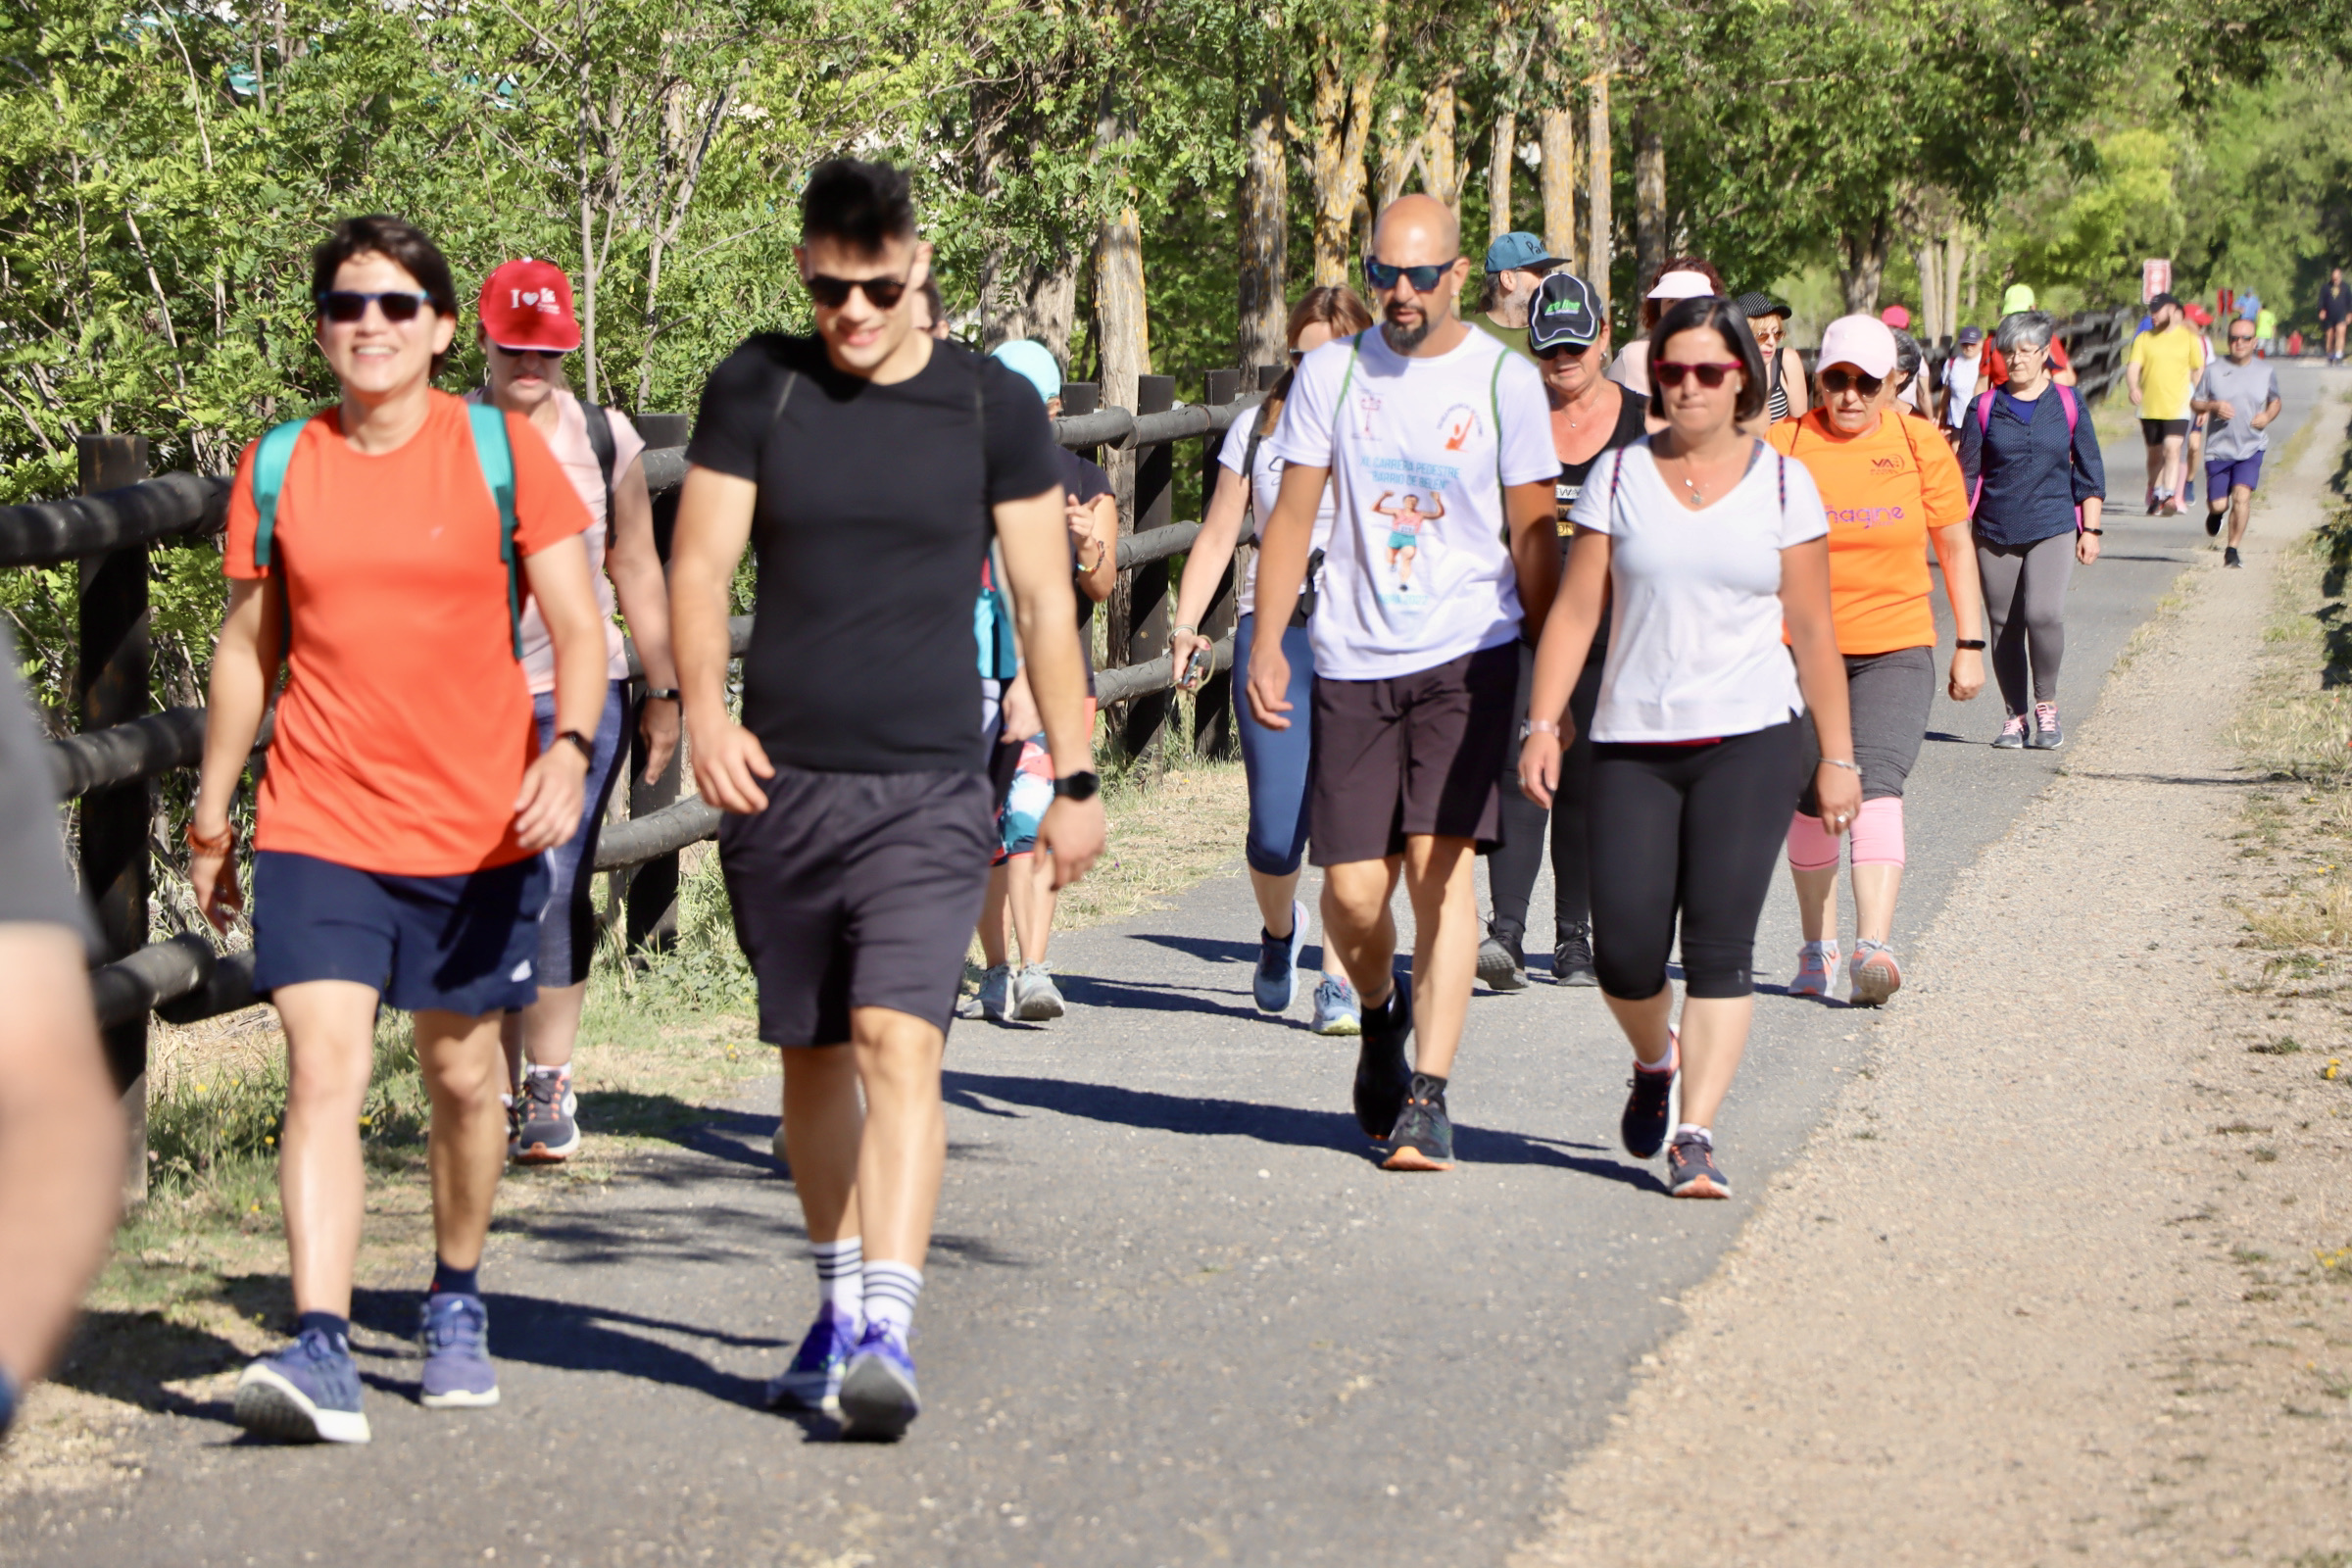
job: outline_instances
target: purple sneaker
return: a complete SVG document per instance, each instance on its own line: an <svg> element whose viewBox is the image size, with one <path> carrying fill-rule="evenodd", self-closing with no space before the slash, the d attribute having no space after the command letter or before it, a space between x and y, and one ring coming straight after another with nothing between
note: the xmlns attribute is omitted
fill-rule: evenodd
<svg viewBox="0 0 2352 1568"><path fill-rule="evenodd" d="M429 1295L420 1314L420 1341L425 1351L419 1403L428 1408L487 1408L500 1403L495 1371L487 1352L487 1309L478 1296L446 1293Z"/></svg>
<svg viewBox="0 0 2352 1568"><path fill-rule="evenodd" d="M362 1406L362 1385L346 1340L313 1328L278 1352L249 1364L237 1380L232 1419L249 1432L281 1442L366 1444L370 1441L369 1426Z"/></svg>
<svg viewBox="0 0 2352 1568"><path fill-rule="evenodd" d="M858 1322L827 1302L821 1304L814 1320L789 1367L766 1384L765 1400L769 1409L833 1413L839 1410L839 1396L849 1362L859 1347Z"/></svg>
<svg viewBox="0 0 2352 1568"><path fill-rule="evenodd" d="M845 1439L887 1442L900 1439L920 1411L913 1364L904 1337L887 1323L868 1323L843 1377L837 1398Z"/></svg>

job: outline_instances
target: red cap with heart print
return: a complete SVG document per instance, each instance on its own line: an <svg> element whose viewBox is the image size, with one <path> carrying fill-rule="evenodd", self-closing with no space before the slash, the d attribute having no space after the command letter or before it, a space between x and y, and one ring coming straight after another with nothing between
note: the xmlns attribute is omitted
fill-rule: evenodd
<svg viewBox="0 0 2352 1568"><path fill-rule="evenodd" d="M484 280L479 299L479 318L489 342L506 348L564 352L576 351L583 339L574 315L572 290L564 270L551 262L526 258L504 263Z"/></svg>

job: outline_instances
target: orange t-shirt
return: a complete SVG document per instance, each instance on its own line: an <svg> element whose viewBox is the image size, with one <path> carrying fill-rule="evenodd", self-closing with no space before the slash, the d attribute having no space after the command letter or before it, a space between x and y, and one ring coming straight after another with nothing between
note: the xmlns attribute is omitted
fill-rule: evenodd
<svg viewBox="0 0 2352 1568"><path fill-rule="evenodd" d="M1835 632L1840 654L1862 656L1937 643L1931 603L1932 580L1926 562L1927 530L1967 521L1967 498L1958 462L1936 427L1890 407L1869 436L1845 437L1828 427L1825 409L1777 422L1767 433L1773 447L1805 465L1823 498L1827 515Z"/></svg>
<svg viewBox="0 0 2352 1568"><path fill-rule="evenodd" d="M514 830L514 801L537 742L529 688L514 650L497 507L484 480L462 400L434 391L424 425L395 453L356 454L342 437L337 408L315 415L299 436L280 493L270 572L255 567L254 443L242 454L228 508L223 570L232 578L280 577L290 622L288 676L257 803L256 848L298 853L375 873L455 875L524 858ZM590 518L568 478L528 419L511 416L519 553L525 557L588 528Z"/></svg>

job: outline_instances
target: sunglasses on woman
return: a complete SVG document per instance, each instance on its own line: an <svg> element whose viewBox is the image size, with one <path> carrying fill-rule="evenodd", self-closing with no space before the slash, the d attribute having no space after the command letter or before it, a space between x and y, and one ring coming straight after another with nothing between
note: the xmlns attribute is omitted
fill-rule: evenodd
<svg viewBox="0 0 2352 1568"><path fill-rule="evenodd" d="M1745 368L1738 362L1691 363L1660 361L1652 368L1653 379L1663 388L1681 387L1687 376L1694 379L1701 388L1712 390L1721 388L1729 374L1741 370Z"/></svg>
<svg viewBox="0 0 2352 1568"><path fill-rule="evenodd" d="M1537 359L1548 361L1562 354L1572 358L1581 358L1593 347L1593 343L1560 343L1532 350Z"/></svg>
<svg viewBox="0 0 2352 1568"><path fill-rule="evenodd" d="M393 291L368 292L344 290L327 290L317 294L317 302L321 316L328 321L345 324L361 321L369 303L374 301L387 323L408 323L433 305L432 296L420 291Z"/></svg>
<svg viewBox="0 0 2352 1568"><path fill-rule="evenodd" d="M1817 376L1825 392L1839 394L1856 389L1865 399L1877 396L1885 383L1886 378L1840 368L1830 368L1820 371Z"/></svg>
<svg viewBox="0 0 2352 1568"><path fill-rule="evenodd" d="M853 291L860 291L875 309L885 311L895 308L904 296L908 285L906 278L882 278L843 279L824 274L813 274L805 279L805 285L814 302L825 309L839 309L846 305Z"/></svg>
<svg viewBox="0 0 2352 1568"><path fill-rule="evenodd" d="M1395 266L1367 256L1362 265L1366 280L1375 291L1386 292L1395 288L1400 279L1409 281L1416 293L1429 293L1435 290L1444 276L1456 264L1451 262L1415 266Z"/></svg>

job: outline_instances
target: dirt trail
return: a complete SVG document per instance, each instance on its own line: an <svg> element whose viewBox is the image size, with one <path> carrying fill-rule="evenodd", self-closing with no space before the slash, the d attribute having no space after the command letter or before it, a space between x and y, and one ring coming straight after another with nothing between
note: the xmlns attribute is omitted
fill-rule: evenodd
<svg viewBox="0 0 2352 1568"><path fill-rule="evenodd" d="M1970 870L1910 960L1911 987L1873 1028L1874 1055L1799 1162L1776 1182L1721 1272L1684 1300L1689 1324L1646 1365L1611 1439L1561 1479L1561 1508L1518 1564L1967 1564L2254 1562L2352 1568L2352 1074L2322 1079L2329 1054L2352 1062L2341 1006L2265 989L2233 905L2275 880L2239 847L2251 785L2223 735L2265 645L2280 553L2309 527L2337 453L2340 402L2259 510L2242 572L2203 557L2072 739L2068 770ZM2295 1055L2248 1052L2292 1029L2308 1047ZM2118 518L2106 543L2128 548L2133 521Z"/></svg>

